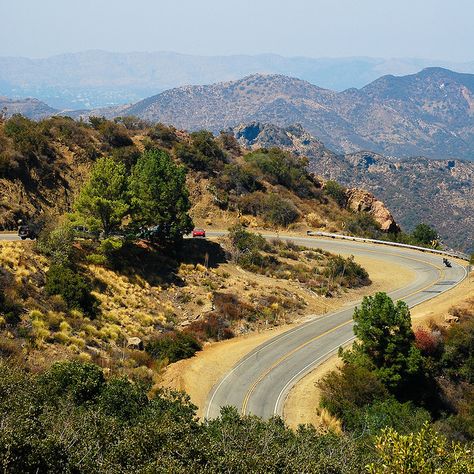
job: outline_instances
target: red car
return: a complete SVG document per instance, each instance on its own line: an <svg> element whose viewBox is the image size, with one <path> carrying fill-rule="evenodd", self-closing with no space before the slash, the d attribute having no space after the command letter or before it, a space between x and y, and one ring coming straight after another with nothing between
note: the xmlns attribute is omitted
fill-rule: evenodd
<svg viewBox="0 0 474 474"><path fill-rule="evenodd" d="M201 228L194 228L192 232L192 238L199 237L205 238L206 236L205 230Z"/></svg>

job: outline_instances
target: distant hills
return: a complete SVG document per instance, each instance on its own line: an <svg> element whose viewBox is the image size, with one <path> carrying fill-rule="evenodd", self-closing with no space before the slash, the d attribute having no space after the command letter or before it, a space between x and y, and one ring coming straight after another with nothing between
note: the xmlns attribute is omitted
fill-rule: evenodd
<svg viewBox="0 0 474 474"><path fill-rule="evenodd" d="M403 157L421 155L431 158L456 157L474 159L474 75L457 73L441 68L427 68L416 74L398 77L384 76L360 89L350 89L340 92L324 89L299 79L278 75L252 75L239 80L201 86L186 86L169 90L139 102L119 112L154 121L159 121L190 130L205 128L217 132L223 129L252 121L260 121L285 126L300 122L306 130L321 140L331 149L339 153L348 153L368 149L376 152Z"/></svg>
<svg viewBox="0 0 474 474"><path fill-rule="evenodd" d="M253 148L278 146L309 158L309 169L327 179L334 179L350 187L357 186L368 190L385 202L404 229L411 230L420 222L430 223L439 231L444 242L453 247L470 252L474 252L474 162L455 160L435 160L418 157L407 159L390 158L373 152L360 152L342 155L337 155L329 150L300 126L278 127L274 125L254 122L231 129L241 145Z"/></svg>
<svg viewBox="0 0 474 474"><path fill-rule="evenodd" d="M277 74L296 77L321 87L339 91L354 87L360 88L381 76L389 74L402 75L411 74L429 66L437 66L468 73L474 73L474 62L459 63L409 58L394 58L390 59L362 57L332 58L284 57L272 54L220 56L197 56L166 52L143 52L117 53L95 50L36 59L17 57L0 57L0 95L16 98L35 97L58 109L74 109L95 108L134 102L168 89L189 84L199 85L232 80L256 73Z"/></svg>

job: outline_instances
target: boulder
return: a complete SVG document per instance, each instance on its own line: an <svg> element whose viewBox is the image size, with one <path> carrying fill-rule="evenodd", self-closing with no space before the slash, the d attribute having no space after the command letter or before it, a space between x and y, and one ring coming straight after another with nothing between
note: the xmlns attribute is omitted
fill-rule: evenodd
<svg viewBox="0 0 474 474"><path fill-rule="evenodd" d="M347 208L355 212L365 212L371 215L375 221L379 224L382 231L387 232L400 232L400 227L396 222L392 215L383 202L379 200L371 193L362 189L354 188L346 190L347 204Z"/></svg>
<svg viewBox="0 0 474 474"><path fill-rule="evenodd" d="M143 341L138 337L131 337L127 339L127 347L131 348L132 349L143 350L144 348Z"/></svg>

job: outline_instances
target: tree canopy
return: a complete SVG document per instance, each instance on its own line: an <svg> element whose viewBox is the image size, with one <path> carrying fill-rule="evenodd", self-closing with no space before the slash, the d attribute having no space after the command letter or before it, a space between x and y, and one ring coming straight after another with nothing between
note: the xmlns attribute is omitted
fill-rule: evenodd
<svg viewBox="0 0 474 474"><path fill-rule="evenodd" d="M175 164L168 154L161 150L151 150L144 152L132 169L129 184L132 218L134 224L142 227L157 226L160 231L157 237L164 242L177 242L186 233L192 230L192 221L188 213L191 206L186 185L186 172L184 167Z"/></svg>
<svg viewBox="0 0 474 474"><path fill-rule="evenodd" d="M128 212L129 208L127 201L127 178L125 164L116 161L109 157L103 157L96 162L91 173L90 179L82 189L76 202L75 207L77 211L91 228L102 230L106 236L119 227L124 217Z"/></svg>

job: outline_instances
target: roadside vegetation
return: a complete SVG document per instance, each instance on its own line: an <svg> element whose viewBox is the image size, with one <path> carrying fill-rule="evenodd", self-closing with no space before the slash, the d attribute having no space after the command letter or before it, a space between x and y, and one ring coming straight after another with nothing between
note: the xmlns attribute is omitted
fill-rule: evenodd
<svg viewBox="0 0 474 474"><path fill-rule="evenodd" d="M111 121L93 116L88 124L59 116L37 122L16 116L0 122L0 227L13 226L18 218L34 220L41 209L41 233L36 244L1 243L0 254L0 459L5 472L314 472L326 473L397 472L400 453L420 465L429 458L428 472L474 472L467 448L473 439L473 314L462 314L456 327L412 331L409 311L403 303L395 304L381 293L365 300L355 315L358 344L340 353L345 365L322 380L322 405L342 422L344 433L320 432L309 426L292 431L278 418L266 421L253 417L240 417L235 409L223 408L220 419L199 423L187 395L156 389L164 366L195 355L205 344L288 322L304 313L308 298L331 298L371 283L367 272L351 258L343 258L318 249L307 249L278 238L270 242L249 228L296 229L315 227L332 231L346 229L353 234L435 245L436 232L421 223L410 236L383 234L370 216L346 210L345 190L335 182L322 183L306 171L306 160L275 148L244 152L232 136L201 131L188 134L160 124L152 125L128 116ZM219 243L184 237L196 222L216 222L231 224L228 236ZM405 466L400 472L419 472Z"/></svg>
<svg viewBox="0 0 474 474"><path fill-rule="evenodd" d="M342 366L324 376L319 383L321 394L321 406L341 421L344 431L351 435L377 441L378 450L385 453L386 470L372 464L370 472L436 472L430 460L435 452L443 453L439 460L441 466L443 458L453 464L441 467L439 472L473 472L474 422L474 350L474 299L470 299L464 307L453 309L454 324L445 326L433 324L413 330L408 307L402 302L395 303L383 292L371 297L366 297L354 314L356 341L350 349L340 350ZM400 455L403 448L413 451L408 455ZM463 449L466 456L459 455L459 462L454 460ZM415 465L417 470L410 470L410 465Z"/></svg>

